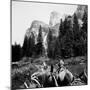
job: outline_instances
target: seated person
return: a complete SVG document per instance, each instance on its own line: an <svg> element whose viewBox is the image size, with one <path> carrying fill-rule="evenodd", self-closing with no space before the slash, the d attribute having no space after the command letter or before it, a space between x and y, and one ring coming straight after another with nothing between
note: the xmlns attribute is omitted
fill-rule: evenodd
<svg viewBox="0 0 90 90"><path fill-rule="evenodd" d="M59 66L58 71L59 72L60 70L64 70L65 69L64 65L64 61L62 60L60 60L58 64L58 68Z"/></svg>

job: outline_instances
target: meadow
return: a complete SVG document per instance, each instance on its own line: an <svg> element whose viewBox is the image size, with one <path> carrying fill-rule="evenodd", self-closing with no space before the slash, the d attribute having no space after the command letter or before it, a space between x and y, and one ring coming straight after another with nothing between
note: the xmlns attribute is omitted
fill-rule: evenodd
<svg viewBox="0 0 90 90"><path fill-rule="evenodd" d="M58 64L59 60L54 60L44 57L34 58L30 58L24 57L23 59L18 62L16 62L12 63L11 77L12 81L11 79L12 83L12 88L26 88L22 86L24 85L23 84L27 78L29 80L31 75L35 72L39 70L43 63L44 60L50 68L51 63L52 65L53 63L54 69L55 69L59 68L57 66L57 62ZM75 77L81 73L87 65L87 58L84 56L78 56L80 57L76 57L65 59L64 58L65 66L70 72L72 72L72 73ZM86 84L79 81L81 80L76 80L72 85L84 85Z"/></svg>

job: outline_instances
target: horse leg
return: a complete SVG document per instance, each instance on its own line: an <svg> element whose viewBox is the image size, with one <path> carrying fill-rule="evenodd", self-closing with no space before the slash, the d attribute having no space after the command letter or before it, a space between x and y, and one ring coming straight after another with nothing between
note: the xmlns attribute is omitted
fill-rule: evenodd
<svg viewBox="0 0 90 90"><path fill-rule="evenodd" d="M24 86L27 88L29 88L26 82L24 82Z"/></svg>
<svg viewBox="0 0 90 90"><path fill-rule="evenodd" d="M58 84L56 79L54 75L53 77L54 77L56 87L58 87Z"/></svg>

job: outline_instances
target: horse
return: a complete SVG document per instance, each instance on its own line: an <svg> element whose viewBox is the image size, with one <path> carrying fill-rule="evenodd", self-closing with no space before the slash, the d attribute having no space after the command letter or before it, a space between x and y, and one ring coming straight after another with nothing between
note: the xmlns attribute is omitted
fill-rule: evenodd
<svg viewBox="0 0 90 90"><path fill-rule="evenodd" d="M34 72L36 73L32 74L32 77L36 77L33 79L37 81L39 86L42 87L54 87L58 86L57 81L55 75L51 74L51 72L49 71L43 70L40 72Z"/></svg>
<svg viewBox="0 0 90 90"><path fill-rule="evenodd" d="M56 73L56 77L58 85L61 86L67 86L71 85L71 84L74 80L74 76L73 75L69 70L65 68L62 68L59 70L60 71Z"/></svg>

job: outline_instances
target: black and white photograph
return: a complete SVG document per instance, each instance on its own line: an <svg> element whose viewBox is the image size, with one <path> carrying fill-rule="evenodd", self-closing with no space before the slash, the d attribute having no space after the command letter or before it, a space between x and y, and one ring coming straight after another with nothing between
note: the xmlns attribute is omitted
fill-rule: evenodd
<svg viewBox="0 0 90 90"><path fill-rule="evenodd" d="M43 2L36 1L18 0L12 0L11 3L11 18L11 68L11 88L12 90L21 89L26 89L45 88L56 87L77 86L81 86L88 85L88 5L63 3Z"/></svg>

